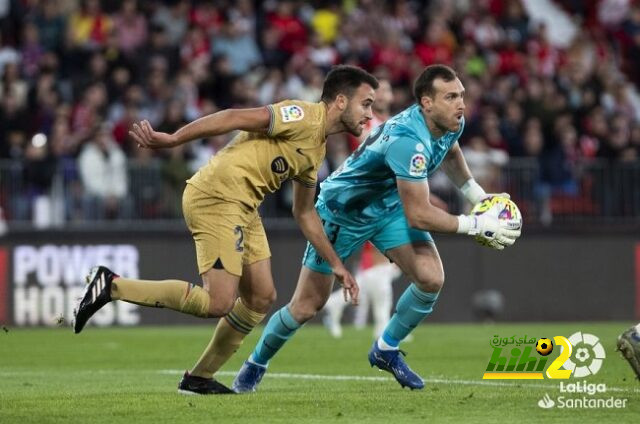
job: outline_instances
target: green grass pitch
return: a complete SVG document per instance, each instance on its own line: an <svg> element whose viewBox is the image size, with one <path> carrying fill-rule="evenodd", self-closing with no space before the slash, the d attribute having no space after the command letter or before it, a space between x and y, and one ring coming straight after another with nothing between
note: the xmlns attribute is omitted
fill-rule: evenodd
<svg viewBox="0 0 640 424"><path fill-rule="evenodd" d="M351 422L410 423L523 422L583 423L636 422L640 412L640 385L628 365L615 350L615 337L631 323L584 323L460 325L425 323L414 332L415 340L403 344L409 364L427 380L424 391L402 390L390 375L371 368L366 358L371 342L370 330L357 331L347 328L342 339L333 341L321 326L303 327L273 361L257 393L245 395L217 396L182 396L175 391L183 369L191 367L210 338L212 327L121 328L107 329L88 327L81 335L74 335L69 328L43 329L10 329L0 332L0 423L185 423L190 422L255 423L346 423ZM482 381L482 375L492 351L488 341L495 335L546 337L561 335L567 337L575 331L590 332L601 339L607 355L600 373L586 380L590 383L606 383L608 392L593 397L628 398L626 409L542 409L537 404L547 393L552 398L559 396L559 381ZM219 380L230 385L234 374L253 347L260 333L261 329L252 334L220 374Z"/></svg>

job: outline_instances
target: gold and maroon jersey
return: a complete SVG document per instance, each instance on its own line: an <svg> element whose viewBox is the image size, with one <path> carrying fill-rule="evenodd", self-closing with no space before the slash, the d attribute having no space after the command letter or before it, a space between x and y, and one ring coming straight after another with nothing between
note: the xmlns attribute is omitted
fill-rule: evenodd
<svg viewBox="0 0 640 424"><path fill-rule="evenodd" d="M314 187L317 182L317 173L325 157L325 142L326 108L324 102L314 103L287 100L267 106L271 116L269 128L266 133L242 131L224 148L220 151L187 182L205 193L223 200L240 203L253 210L257 208L263 200L265 195L277 191L285 180L291 178L309 187Z"/></svg>

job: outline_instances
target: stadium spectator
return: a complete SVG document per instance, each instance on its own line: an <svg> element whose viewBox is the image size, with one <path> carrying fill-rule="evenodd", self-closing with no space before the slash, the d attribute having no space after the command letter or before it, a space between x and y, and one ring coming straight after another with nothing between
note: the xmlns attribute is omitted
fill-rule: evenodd
<svg viewBox="0 0 640 424"><path fill-rule="evenodd" d="M27 106L28 83L20 77L20 71L18 63L7 63L4 68L4 72L0 80L0 99L6 95L11 95L16 102L18 108L23 109Z"/></svg>
<svg viewBox="0 0 640 424"><path fill-rule="evenodd" d="M12 46L6 43L6 42L3 38L2 32L0 30L0 78L4 73L4 69L7 64L11 63L16 64L20 63L20 56L18 51Z"/></svg>
<svg viewBox="0 0 640 424"><path fill-rule="evenodd" d="M340 26L342 18L338 2L331 1L324 7L320 7L314 11L310 21L312 27L314 31L320 38L320 42L327 45L331 45L337 37L340 31Z"/></svg>
<svg viewBox="0 0 640 424"><path fill-rule="evenodd" d="M306 46L308 37L308 31L301 19L297 16L296 5L293 1L287 0L277 1L275 10L267 14L267 24L276 30L278 41L278 48L290 57L295 53L301 50Z"/></svg>
<svg viewBox="0 0 640 424"><path fill-rule="evenodd" d="M212 54L217 56L222 55L228 58L232 74L237 75L243 75L260 62L260 53L252 33L241 24L227 19L222 25L217 35L213 37L212 44Z"/></svg>
<svg viewBox="0 0 640 424"><path fill-rule="evenodd" d="M21 58L22 70L23 74L27 79L32 80L36 77L39 70L39 65L43 55L44 55L44 48L40 40L40 34L39 29L33 22L26 22L23 28L23 40L20 52Z"/></svg>
<svg viewBox="0 0 640 424"><path fill-rule="evenodd" d="M95 131L92 136L84 145L78 157L78 166L80 178L84 189L83 208L84 216L90 219L103 218L111 219L127 216L128 208L127 196L128 182L127 159L123 151L112 138L110 126L102 124Z"/></svg>
<svg viewBox="0 0 640 424"><path fill-rule="evenodd" d="M80 9L70 16L68 28L69 33L68 36L72 46L75 48L86 51L93 51L105 45L107 38L113 27L113 21L111 17L102 11L100 0L82 0Z"/></svg>
<svg viewBox="0 0 640 424"><path fill-rule="evenodd" d="M432 20L425 29L421 40L415 44L414 50L414 54L420 59L423 66L427 66L431 64L438 63L451 64L453 59L453 55L455 47L455 39L444 22Z"/></svg>
<svg viewBox="0 0 640 424"><path fill-rule="evenodd" d="M19 162L24 156L24 150L29 130L29 124L28 117L25 110L20 108L18 102L13 94L9 93L3 96L0 100L0 141L2 139L0 155L3 158L13 159Z"/></svg>
<svg viewBox="0 0 640 424"><path fill-rule="evenodd" d="M180 46L187 33L189 25L189 15L191 7L189 0L177 0L170 5L162 4L155 12L151 20L153 24L158 25L163 28L168 40L169 45L176 47Z"/></svg>
<svg viewBox="0 0 640 424"><path fill-rule="evenodd" d="M107 104L107 95L105 85L98 82L89 86L84 91L80 100L72 108L70 120L72 133L82 139L86 139L90 135L91 131L99 125L105 111Z"/></svg>
<svg viewBox="0 0 640 424"><path fill-rule="evenodd" d="M500 173L501 169L508 161L508 155L505 150L493 147L487 143L486 139L478 135L472 137L462 150L470 170L474 177L482 187L484 187L491 192L497 192L500 188Z"/></svg>
<svg viewBox="0 0 640 424"><path fill-rule="evenodd" d="M33 21L39 32L39 41L43 48L48 52L61 52L65 38L66 26L66 20L60 10L59 0L49 0L40 3L40 7L35 10L34 14Z"/></svg>
<svg viewBox="0 0 640 424"><path fill-rule="evenodd" d="M137 52L144 44L147 38L147 20L137 10L137 0L123 0L120 9L113 17L113 30L116 35L117 43L118 48L125 54L130 56Z"/></svg>

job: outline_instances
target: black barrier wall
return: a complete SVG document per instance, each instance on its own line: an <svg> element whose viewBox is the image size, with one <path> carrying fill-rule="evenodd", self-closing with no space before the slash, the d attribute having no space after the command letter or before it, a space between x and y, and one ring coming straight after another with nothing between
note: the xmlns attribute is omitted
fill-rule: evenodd
<svg viewBox="0 0 640 424"><path fill-rule="evenodd" d="M502 321L589 320L630 320L638 318L638 288L640 284L640 238L633 235L617 235L604 238L600 235L564 236L530 235L518 241L513 248L500 252L481 247L466 237L450 236L435 237L444 264L446 282L431 321L471 321L480 319L472 299L481 291L494 291L485 302L496 307L496 319ZM124 276L151 279L180 279L199 283L191 237L184 231L142 232L65 232L13 233L0 243L0 323L14 326L55 325L58 316L64 316L68 324L75 299L83 292L84 276L92 265L102 262ZM268 231L273 258L272 266L278 294L274 311L290 299L296 283L305 242L299 231L289 229ZM207 324L205 320L190 317L171 311L115 302L91 319L94 325L127 325L196 323ZM394 284L396 299L407 285L407 281L401 279Z"/></svg>

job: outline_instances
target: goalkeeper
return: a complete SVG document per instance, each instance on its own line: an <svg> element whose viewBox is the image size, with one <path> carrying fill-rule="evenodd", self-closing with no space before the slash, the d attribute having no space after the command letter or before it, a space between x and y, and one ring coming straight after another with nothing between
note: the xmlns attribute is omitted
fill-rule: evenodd
<svg viewBox="0 0 640 424"><path fill-rule="evenodd" d="M453 69L443 65L431 65L415 80L414 93L417 102L372 131L366 141L322 185L316 208L324 223L324 229L339 256L344 260L369 240L409 277L412 283L400 297L392 317L380 338L375 341L367 357L371 365L390 372L403 387L423 389L423 380L407 366L398 345L424 318L431 314L444 282L443 266L430 232L457 233L483 237L493 248L500 249L512 245L520 235L520 222L500 220L489 214L474 216L454 216L432 205L429 200L428 176L441 166L450 179L459 187L471 203L475 204L488 195L473 179L457 142L464 128L464 88ZM330 267L312 245L308 243L303 259L303 263L296 290L290 303L276 312L268 322L256 347L235 378L232 388L237 392L254 391L265 373L268 362L297 330L321 309L331 293L334 278Z"/></svg>

